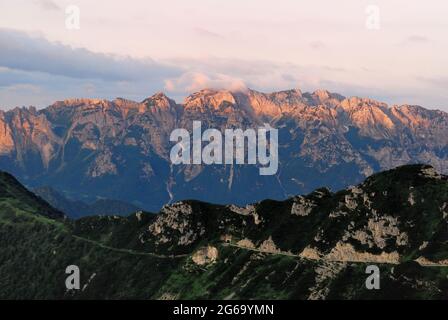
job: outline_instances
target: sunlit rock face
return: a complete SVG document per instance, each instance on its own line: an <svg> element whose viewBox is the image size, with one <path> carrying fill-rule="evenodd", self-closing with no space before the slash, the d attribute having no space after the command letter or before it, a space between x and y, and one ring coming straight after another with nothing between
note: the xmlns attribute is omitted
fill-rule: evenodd
<svg viewBox="0 0 448 320"><path fill-rule="evenodd" d="M31 187L46 185L84 199L103 197L126 201L148 210L157 211L166 203L184 199L198 199L217 203L243 205L267 198L282 199L326 186L333 190L356 184L372 173L409 163L423 163L432 165L439 172L448 174L448 113L410 105L392 106L366 98L353 97L349 98L322 89L308 94L297 89L264 94L250 89L237 91L205 89L188 96L182 103L177 103L160 92L140 102L118 98L112 101L96 99L72 99L57 102L41 111L34 108L17 108L0 114L0 169L10 171ZM279 170L275 176L260 176L258 168L252 165L171 165L169 154L173 144L169 139L171 131L179 127L191 130L194 120L202 122L203 129L256 128L266 123L279 130ZM305 214L306 210L298 204L294 214Z"/></svg>

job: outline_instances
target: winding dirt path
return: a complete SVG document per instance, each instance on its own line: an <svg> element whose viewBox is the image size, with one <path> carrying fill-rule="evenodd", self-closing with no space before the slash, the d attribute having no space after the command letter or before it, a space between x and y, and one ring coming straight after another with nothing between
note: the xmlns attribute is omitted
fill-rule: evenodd
<svg viewBox="0 0 448 320"><path fill-rule="evenodd" d="M306 260L319 261L337 262L356 263L361 263L384 264L395 264L393 263L381 263L377 261L355 261L339 260L331 259L323 257L321 258L315 259L308 257L304 257L299 254L294 254L289 252L275 251L265 250L243 246L231 243L223 243L224 246L229 246L238 248L251 251L269 254L276 255L280 255L302 259ZM419 263L423 267L448 267L446 264L441 264L433 262L426 262L422 260L417 259L412 261Z"/></svg>
<svg viewBox="0 0 448 320"><path fill-rule="evenodd" d="M109 250L116 252L128 254L133 255L150 256L158 258L167 259L169 259L184 258L189 256L189 254L171 255L164 255L148 252L134 251L136 250L127 249L113 248L115 247L108 246L100 242L81 237L79 236L73 235L74 238L79 240L93 244L104 249Z"/></svg>

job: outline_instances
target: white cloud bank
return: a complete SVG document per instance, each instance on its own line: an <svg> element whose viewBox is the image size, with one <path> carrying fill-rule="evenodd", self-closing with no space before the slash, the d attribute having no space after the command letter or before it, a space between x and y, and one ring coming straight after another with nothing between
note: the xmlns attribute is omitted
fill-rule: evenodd
<svg viewBox="0 0 448 320"><path fill-rule="evenodd" d="M386 74L375 72L367 68L344 68L327 65L311 65L255 59L224 58L213 56L207 56L192 58L176 58L155 60L150 58L137 58L112 54L99 53L83 48L78 48L48 40L42 36L37 36L22 31L0 28L0 109L8 109L16 106L29 105L44 107L57 100L74 97L89 97L113 99L118 96L140 101L157 91L164 91L178 101L190 93L206 88L241 90L248 87L267 92L295 88L307 91L323 88L348 96L354 95L370 97L390 103L399 103L420 104L426 107L436 107L448 109L448 94L443 85L447 82L441 77L431 77L415 75L404 79L402 75ZM325 50L320 46L316 50Z"/></svg>

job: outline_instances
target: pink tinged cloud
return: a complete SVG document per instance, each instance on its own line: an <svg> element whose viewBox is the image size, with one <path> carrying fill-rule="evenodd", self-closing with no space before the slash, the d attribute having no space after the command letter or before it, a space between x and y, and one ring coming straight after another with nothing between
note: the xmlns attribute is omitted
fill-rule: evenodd
<svg viewBox="0 0 448 320"><path fill-rule="evenodd" d="M198 91L205 88L218 89L226 89L234 91L243 91L247 89L247 87L243 80L236 78L223 74L219 74L207 75L201 72L187 72L178 77L165 80L165 89L168 91L178 93L189 93L193 92Z"/></svg>

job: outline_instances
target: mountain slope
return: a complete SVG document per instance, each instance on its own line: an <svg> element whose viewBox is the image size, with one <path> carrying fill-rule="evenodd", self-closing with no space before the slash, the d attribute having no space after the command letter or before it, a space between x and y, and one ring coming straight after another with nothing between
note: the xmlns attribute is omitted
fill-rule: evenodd
<svg viewBox="0 0 448 320"><path fill-rule="evenodd" d="M35 210L19 209L22 219L0 213L0 240L8 245L0 247L0 273L7 276L0 278L0 298L137 298L141 299L208 298L248 299L253 298L318 299L359 299L392 298L396 299L419 298L446 299L448 295L448 179L429 166L412 165L373 175L358 186L332 193L326 189L319 189L306 196L297 196L282 202L268 200L245 207L213 205L197 201L183 201L164 207L158 216L141 212L127 217L88 217L73 221L62 221L46 219L35 220ZM64 285L65 267L71 264L79 265L81 272L83 290L66 292ZM365 289L366 265L377 264L381 272L381 290Z"/></svg>
<svg viewBox="0 0 448 320"><path fill-rule="evenodd" d="M11 175L0 170L0 192L1 206L0 210L5 214L9 211L26 211L33 214L54 219L60 219L64 218L64 214L60 211L52 207L38 196L29 191L22 185Z"/></svg>
<svg viewBox="0 0 448 320"><path fill-rule="evenodd" d="M123 249L110 250L98 244L94 244L74 236L71 230L71 222L63 217L62 213L54 209L41 199L27 190L12 176L4 172L0 172L0 249L0 299L71 299L76 297L65 289L65 268L73 263L81 266L82 276L91 276L95 273L99 274L95 281L95 289L90 295L99 298L141 298L148 295L157 290L172 269L176 267L176 259L161 259L148 255L135 254L131 251ZM110 285L106 283L111 279L117 282ZM131 289L125 289L126 286L135 286ZM102 295L101 290L109 291ZM83 278L84 285L87 279Z"/></svg>

